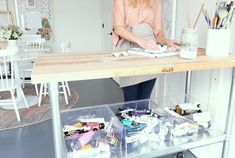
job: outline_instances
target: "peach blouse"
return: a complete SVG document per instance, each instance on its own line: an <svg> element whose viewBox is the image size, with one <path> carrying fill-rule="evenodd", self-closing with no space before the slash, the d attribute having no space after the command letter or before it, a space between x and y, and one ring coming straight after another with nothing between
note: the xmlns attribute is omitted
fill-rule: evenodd
<svg viewBox="0 0 235 158"><path fill-rule="evenodd" d="M145 3L142 3L136 7L130 6L129 4L129 0L115 0L114 4L113 13L113 27L118 26L130 27L141 23L148 23L152 26L154 33L156 37L161 33L164 35L162 24L162 19L161 0L154 0L153 6L151 8L145 6ZM113 44L116 46L120 38L118 35L113 32Z"/></svg>

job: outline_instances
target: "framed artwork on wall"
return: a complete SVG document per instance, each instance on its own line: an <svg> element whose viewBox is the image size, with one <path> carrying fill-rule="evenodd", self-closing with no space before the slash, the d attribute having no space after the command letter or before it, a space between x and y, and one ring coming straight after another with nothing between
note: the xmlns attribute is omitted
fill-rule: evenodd
<svg viewBox="0 0 235 158"><path fill-rule="evenodd" d="M27 7L30 8L36 8L36 0L27 0Z"/></svg>
<svg viewBox="0 0 235 158"><path fill-rule="evenodd" d="M46 41L52 41L53 39L53 26L52 7L52 0L19 0L18 3L19 12L20 26L26 30L27 30L32 34L36 34L41 35L42 38L45 38Z"/></svg>

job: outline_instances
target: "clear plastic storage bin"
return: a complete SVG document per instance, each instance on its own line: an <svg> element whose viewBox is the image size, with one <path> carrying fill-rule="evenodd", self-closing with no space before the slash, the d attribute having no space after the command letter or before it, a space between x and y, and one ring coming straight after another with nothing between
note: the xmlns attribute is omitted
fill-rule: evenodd
<svg viewBox="0 0 235 158"><path fill-rule="evenodd" d="M181 146L188 149L185 145L190 143L195 145L198 141L206 139L212 139L214 136L211 127L211 122L210 115L207 111L207 104L199 101L195 98L187 96L173 96L171 97L155 98L154 101L148 99L144 100L135 101L96 106L85 108L79 108L74 110L70 110L62 112L61 116L65 145L68 158L109 158L132 157L138 157L141 155L152 155L160 156L182 150ZM176 113L175 106L181 106L181 114L190 114L181 116L178 110ZM189 108L183 106L189 106Z"/></svg>
<svg viewBox="0 0 235 158"><path fill-rule="evenodd" d="M67 158L103 158L122 157L122 151L123 127L119 121L110 109L106 106L97 106L85 108L77 108L79 109L65 111L61 113L61 117L64 137L65 145L67 153Z"/></svg>
<svg viewBox="0 0 235 158"><path fill-rule="evenodd" d="M125 154L126 156L142 154L147 152L156 150L166 148L164 141L169 140L171 137L167 126L160 120L158 115L154 112L158 108L156 104L149 100L140 100L138 101L126 102L109 105L112 111L114 112L121 122L125 129L124 145L125 149Z"/></svg>
<svg viewBox="0 0 235 158"><path fill-rule="evenodd" d="M191 96L185 95L182 95L178 96L172 96L159 98L155 98L154 103L155 101L157 105L161 107L158 113L162 113L162 115L161 120L166 123L168 123L171 128L172 136L178 137L186 136L194 134L197 134L208 131L212 126L212 122L210 113L208 111L208 104L200 101L196 98Z"/></svg>

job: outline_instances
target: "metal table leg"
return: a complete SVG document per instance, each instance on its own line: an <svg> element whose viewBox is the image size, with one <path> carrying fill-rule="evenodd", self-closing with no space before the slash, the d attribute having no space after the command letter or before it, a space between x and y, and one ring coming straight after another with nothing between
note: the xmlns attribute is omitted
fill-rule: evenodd
<svg viewBox="0 0 235 158"><path fill-rule="evenodd" d="M58 158L65 158L65 154L63 146L62 130L61 125L60 113L58 97L58 83L49 83L49 92L51 104L52 118L53 135L54 141L55 157Z"/></svg>
<svg viewBox="0 0 235 158"><path fill-rule="evenodd" d="M191 71L187 71L186 74L186 78L185 91L185 95L186 93L185 98L185 102L188 102L189 100L190 94L191 82L191 78L192 72Z"/></svg>
<svg viewBox="0 0 235 158"><path fill-rule="evenodd" d="M226 139L224 143L223 152L223 158L228 158L228 153L230 142L232 140L230 140L232 129L232 125L234 120L235 112L235 82L234 84L235 80L235 68L233 68L232 73L232 79L230 95L229 104L228 113L227 117L225 133L226 135Z"/></svg>

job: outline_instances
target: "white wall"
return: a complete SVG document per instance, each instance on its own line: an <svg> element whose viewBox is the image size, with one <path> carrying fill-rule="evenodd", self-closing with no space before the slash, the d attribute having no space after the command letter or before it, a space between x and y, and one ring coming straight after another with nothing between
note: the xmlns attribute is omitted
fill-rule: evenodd
<svg viewBox="0 0 235 158"><path fill-rule="evenodd" d="M233 22L231 26L232 30L231 41L231 52L234 53L235 53L235 16Z"/></svg>
<svg viewBox="0 0 235 158"><path fill-rule="evenodd" d="M101 38L101 19L100 0L68 0L70 1L64 0L54 0L53 3L54 30L53 52L60 51L60 42L64 40L68 40L72 42L71 51L97 51L102 49Z"/></svg>
<svg viewBox="0 0 235 158"><path fill-rule="evenodd" d="M230 158L234 157L235 153L234 146L235 148L235 133L234 135L235 131L235 118L234 118L232 126L232 129L231 134L232 134L229 140L230 142L229 150L228 157Z"/></svg>

